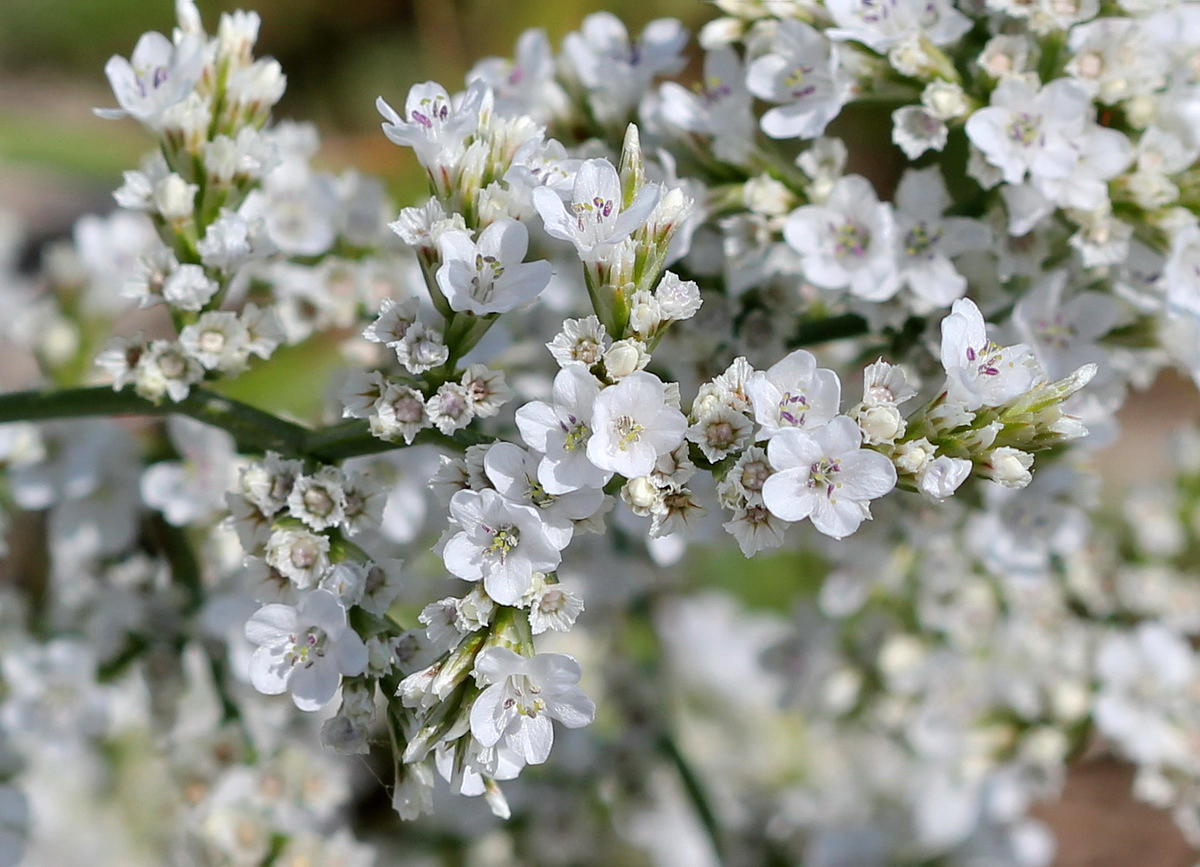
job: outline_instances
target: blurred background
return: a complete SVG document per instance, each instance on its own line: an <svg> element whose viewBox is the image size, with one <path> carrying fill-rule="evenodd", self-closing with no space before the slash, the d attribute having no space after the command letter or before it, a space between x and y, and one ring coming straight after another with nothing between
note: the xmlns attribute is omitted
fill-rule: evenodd
<svg viewBox="0 0 1200 867"><path fill-rule="evenodd" d="M647 21L664 16L678 17L694 32L715 14L711 4L700 0L249 0L197 0L204 21L211 31L221 12L249 5L264 19L256 54L276 56L288 77L288 89L277 116L317 123L325 140L319 165L334 170L351 166L385 177L400 203L414 203L425 184L408 152L389 144L380 133L374 98L381 95L398 106L413 83L434 78L453 92L475 61L490 55L510 55L517 36L527 27L544 27L555 45L589 13L603 9L616 13L636 34ZM175 18L171 0L4 0L0 20L0 210L15 211L26 225L30 258L45 240L67 234L82 213L112 210L111 192L120 182L122 170L135 167L150 142L133 121L109 122L93 116L91 108L115 104L103 73L104 62L113 54L128 56L141 33L150 30L169 32ZM1074 771L1064 802L1041 812L1059 831L1061 865L1068 867L1185 867L1195 862L1168 818L1130 800L1128 769L1101 757L1083 760ZM1168 380L1130 401L1125 412L1126 435L1099 458L1117 473L1131 463L1120 458L1133 438L1140 454L1164 454L1159 446L1172 422L1197 414L1195 391ZM744 574L745 565L740 557L713 564L713 583ZM1145 463L1136 470L1144 481Z"/></svg>

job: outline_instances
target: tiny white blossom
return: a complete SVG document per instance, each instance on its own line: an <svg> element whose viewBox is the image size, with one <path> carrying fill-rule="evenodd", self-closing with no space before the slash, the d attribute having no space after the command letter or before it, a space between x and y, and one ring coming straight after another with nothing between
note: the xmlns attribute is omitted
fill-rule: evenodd
<svg viewBox="0 0 1200 867"><path fill-rule="evenodd" d="M766 371L757 371L746 381L745 392L752 403L755 421L762 426L762 437L770 438L782 430L794 428L815 428L828 422L838 413L842 385L834 371L817 367L816 357L803 349L794 351Z"/></svg>
<svg viewBox="0 0 1200 867"><path fill-rule="evenodd" d="M561 555L547 534L545 525L536 509L506 500L494 490L487 489L480 491L459 491L450 500L450 513L460 529L447 540L442 557L450 573L467 581L482 581L485 591L500 605L515 605L529 591L533 581L533 572L552 572L560 563Z"/></svg>
<svg viewBox="0 0 1200 867"><path fill-rule="evenodd" d="M808 517L819 531L839 540L855 532L863 520L870 517L868 502L882 496L894 488L897 480L896 470L891 461L877 452L860 448L862 438L858 426L849 418L841 415L817 430L785 430L772 438L768 446L768 459L777 472L765 481L762 492L764 503L771 513L786 521L798 521Z"/></svg>
<svg viewBox="0 0 1200 867"><path fill-rule="evenodd" d="M961 402L969 412L984 406L998 406L1026 392L1044 376L1030 348L1024 344L1001 347L988 338L984 320L977 306L969 299L963 298L955 302L950 313L942 322L941 360L947 375L947 388L949 399Z"/></svg>
<svg viewBox="0 0 1200 867"><path fill-rule="evenodd" d="M109 120L130 116L149 127L158 128L167 109L180 102L193 90L207 62L205 41L193 34L184 34L176 44L158 32L149 32L139 39L129 60L115 55L106 63L105 71L121 108L115 109L95 109L96 114Z"/></svg>
<svg viewBox="0 0 1200 867"><path fill-rule="evenodd" d="M570 202L566 204L557 193L546 187L537 187L532 192L533 203L542 218L546 232L553 237L573 243L584 262L594 262L604 257L613 245L621 241L646 222L658 201L662 189L656 184L647 184L640 189L630 206L622 207L623 199L620 180L614 167L607 159L590 159L585 161L576 174Z"/></svg>
<svg viewBox="0 0 1200 867"><path fill-rule="evenodd" d="M559 372L554 381L551 402L533 401L516 410L516 423L526 444L544 455L538 471L538 479L549 494L559 494L585 487L601 488L612 477L612 472L596 466L587 457L587 447L593 433L592 424L593 407L600 392L600 383L581 364L572 364Z"/></svg>
<svg viewBox="0 0 1200 867"><path fill-rule="evenodd" d="M475 132L488 89L482 82L473 82L456 106L443 87L434 82L424 82L413 86L406 97L404 117L400 116L381 96L377 101L376 107L385 120L382 126L384 134L395 144L413 148L420 162L432 176L446 171L461 156L466 138Z"/></svg>
<svg viewBox="0 0 1200 867"><path fill-rule="evenodd" d="M805 278L825 289L847 288L851 294L869 301L883 301L893 297L899 286L893 255L894 221L890 204L878 200L870 181L857 175L850 175L837 180L823 204L803 205L791 213L784 226L784 237L790 247L801 255Z"/></svg>
<svg viewBox="0 0 1200 867"><path fill-rule="evenodd" d="M632 478L649 474L659 457L672 451L683 441L688 424L682 413L668 402L666 390L661 380L649 373L640 371L630 374L618 383L603 390L596 399L592 414L592 432L587 444L587 458L594 466Z"/></svg>
<svg viewBox="0 0 1200 867"><path fill-rule="evenodd" d="M337 467L325 466L312 475L302 475L296 478L287 500L290 514L299 519L312 530L319 532L339 525L345 518L346 499L342 473Z"/></svg>
<svg viewBox="0 0 1200 867"><path fill-rule="evenodd" d="M246 638L258 646L251 659L250 670L251 682L258 691L272 696L290 690L295 705L302 711L315 711L325 706L336 693L342 677L361 674L367 666L367 652L363 641L347 622L346 610L334 595L324 590L316 590L305 595L297 607L276 603L264 606L245 625Z"/></svg>
<svg viewBox="0 0 1200 867"><path fill-rule="evenodd" d="M439 241L442 263L436 274L437 282L452 309L481 315L508 312L531 303L550 281L553 269L548 261L523 262L528 246L528 235L525 225L509 218L491 224L481 232L477 241L472 241L465 232L450 231L442 234Z"/></svg>
<svg viewBox="0 0 1200 867"><path fill-rule="evenodd" d="M301 590L316 586L329 567L330 541L328 537L302 529L284 527L275 530L271 534L266 547L266 562L285 576Z"/></svg>
<svg viewBox="0 0 1200 867"><path fill-rule="evenodd" d="M748 66L746 80L749 91L764 100L783 104L767 111L761 118L762 129L769 137L811 139L821 135L830 121L838 114L850 95L854 79L840 67L838 48L826 36L809 25L793 19L779 21L775 42L770 52L755 58Z"/></svg>
<svg viewBox="0 0 1200 867"><path fill-rule="evenodd" d="M472 735L483 747L493 747L503 742L529 764L540 764L548 758L553 742L552 720L557 720L569 728L586 727L595 717L595 705L578 686L582 671L575 659L564 654L540 653L531 658L522 656L507 648L490 647L480 653L475 664L476 681L484 688L471 708L470 721Z"/></svg>

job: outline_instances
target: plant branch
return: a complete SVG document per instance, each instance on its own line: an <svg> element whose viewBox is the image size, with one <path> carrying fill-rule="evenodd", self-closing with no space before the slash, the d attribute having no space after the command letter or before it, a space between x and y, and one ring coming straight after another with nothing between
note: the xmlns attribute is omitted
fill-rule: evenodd
<svg viewBox="0 0 1200 867"><path fill-rule="evenodd" d="M373 437L365 420L350 420L314 430L243 403L203 389L194 388L185 400L158 404L141 397L129 389L118 391L101 386L48 391L29 391L0 394L0 423L7 422L99 417L184 415L231 433L242 453L257 454L273 451L288 457L310 458L326 462L387 451L404 446ZM443 445L459 449L483 441L483 437L471 431L459 431L451 437L431 429L421 432L413 442Z"/></svg>
<svg viewBox="0 0 1200 867"><path fill-rule="evenodd" d="M787 343L789 350L837 339L861 336L869 332L867 321L859 314L847 313L825 318L802 322Z"/></svg>

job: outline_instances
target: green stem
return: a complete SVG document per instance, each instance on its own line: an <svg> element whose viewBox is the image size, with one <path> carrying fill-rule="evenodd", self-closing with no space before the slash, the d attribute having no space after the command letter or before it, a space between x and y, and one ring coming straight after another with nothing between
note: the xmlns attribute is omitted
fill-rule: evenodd
<svg viewBox="0 0 1200 867"><path fill-rule="evenodd" d="M404 446L373 437L365 420L351 420L313 430L235 400L201 389L193 389L184 401L156 404L139 396L131 390L116 391L106 386L49 391L29 391L0 394L0 423L108 416L158 416L181 414L224 430L233 436L241 453L257 454L273 451L288 457L311 458L327 463L352 457L389 451ZM458 449L487 440L476 432L463 430L450 437L430 428L419 433L413 444L435 444Z"/></svg>
<svg viewBox="0 0 1200 867"><path fill-rule="evenodd" d="M848 313L801 323L796 332L788 342L788 348L798 348L837 339L860 336L867 333L869 329L867 321L859 314Z"/></svg>
<svg viewBox="0 0 1200 867"><path fill-rule="evenodd" d="M671 735L663 731L658 742L658 747L674 766L684 787L686 793L707 833L719 863L723 863L724 855L721 829L706 793L703 784Z"/></svg>
<svg viewBox="0 0 1200 867"><path fill-rule="evenodd" d="M155 416L181 414L225 430L234 436L240 450L250 452L275 451L288 456L303 456L305 439L308 433L305 428L250 406L196 387L183 401L157 404L139 396L131 390L116 391L108 387L100 386L48 391L30 391L0 394L0 422L29 421L106 416Z"/></svg>

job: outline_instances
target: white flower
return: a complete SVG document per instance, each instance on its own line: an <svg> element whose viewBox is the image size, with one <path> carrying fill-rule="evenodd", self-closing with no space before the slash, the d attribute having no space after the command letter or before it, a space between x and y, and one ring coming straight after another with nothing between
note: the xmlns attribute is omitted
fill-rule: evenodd
<svg viewBox="0 0 1200 867"><path fill-rule="evenodd" d="M532 634L538 635L548 630L563 632L569 631L584 608L583 601L579 596L557 584L545 584L540 591L534 594L530 602L529 618Z"/></svg>
<svg viewBox="0 0 1200 867"><path fill-rule="evenodd" d="M649 373L638 371L602 391L596 399L592 414L592 433L587 445L587 458L597 467L631 478L650 474L659 457L669 453L682 443L687 427L686 419L680 411L668 403L666 389L661 380Z"/></svg>
<svg viewBox="0 0 1200 867"><path fill-rule="evenodd" d="M394 346L397 358L411 374L419 374L441 365L446 362L449 356L449 349L444 345L442 333L425 325L419 321L411 324L402 337Z"/></svg>
<svg viewBox="0 0 1200 867"><path fill-rule="evenodd" d="M992 235L985 225L973 219L942 216L952 203L939 167L933 166L923 170L909 169L902 178L895 194L896 218L896 260L901 285L906 285L922 301L937 307L946 306L964 294L968 280L954 268L951 258L967 252L987 249Z"/></svg>
<svg viewBox="0 0 1200 867"><path fill-rule="evenodd" d="M821 135L849 98L853 80L839 65L839 49L813 27L792 18L779 22L776 39L771 51L753 60L748 67L746 79L749 92L767 101L784 104L766 111L761 120L762 129L769 137L810 139Z"/></svg>
<svg viewBox="0 0 1200 867"><path fill-rule="evenodd" d="M325 466L312 475L301 475L295 481L287 501L291 516L299 519L312 530L319 532L339 525L345 518L346 498L341 471L337 467Z"/></svg>
<svg viewBox="0 0 1200 867"><path fill-rule="evenodd" d="M445 232L440 236L439 247L443 263L436 273L437 282L452 309L481 315L508 312L532 302L551 280L552 268L548 261L523 262L528 246L528 235L524 224L510 219L505 219L491 224L481 232L477 242L473 242L467 233L455 231Z"/></svg>
<svg viewBox="0 0 1200 867"><path fill-rule="evenodd" d="M658 201L662 189L656 184L645 184L627 208L622 207L623 198L619 176L611 163L604 159L589 159L584 162L576 175L569 205L551 188L539 186L532 191L532 200L543 221L546 232L553 237L572 242L584 262L594 262L603 257L613 245L621 241L646 222Z"/></svg>
<svg viewBox="0 0 1200 867"><path fill-rule="evenodd" d="M756 120L752 111L752 97L745 85L745 73L738 54L727 46L706 52L703 77L696 90L690 90L675 82L666 82L661 87L660 112L666 122L682 130L712 138L711 147L717 159L737 164L747 159L753 147Z"/></svg>
<svg viewBox="0 0 1200 867"><path fill-rule="evenodd" d="M610 380L617 381L622 380L631 374L643 369L651 360L643 342L635 338L626 338L613 343L603 355L603 361L605 372Z"/></svg>
<svg viewBox="0 0 1200 867"><path fill-rule="evenodd" d="M828 422L838 413L841 389L840 380L832 370L816 368L816 357L806 350L794 351L767 370L754 372L745 384L745 391L753 406L755 421L762 426L761 437L769 438L783 430L794 428L814 428Z"/></svg>
<svg viewBox="0 0 1200 867"><path fill-rule="evenodd" d="M555 57L545 31L538 29L528 29L518 39L513 60L491 56L479 62L466 74L467 82L480 79L494 92L496 113L511 115L530 115L540 122L549 122L555 115L563 112L569 99L555 80Z"/></svg>
<svg viewBox="0 0 1200 867"><path fill-rule="evenodd" d="M170 305L181 310L200 311L213 297L219 288L216 282L207 277L204 271L199 265L185 264L177 267L162 283L162 298Z"/></svg>
<svg viewBox="0 0 1200 867"><path fill-rule="evenodd" d="M513 397L513 390L507 386L503 371L494 371L481 364L471 364L466 368L460 381L461 385L465 390L471 412L477 417L486 418L495 416L503 405Z"/></svg>
<svg viewBox="0 0 1200 867"><path fill-rule="evenodd" d="M587 458L587 447L592 434L592 419L593 407L600 392L600 383L580 364L573 364L562 369L553 382L552 403L533 401L517 409L515 421L525 443L544 455L538 470L538 480L550 494L560 494L586 487L601 488L612 477L612 472L593 465Z"/></svg>
<svg viewBox="0 0 1200 867"><path fill-rule="evenodd" d="M745 557L751 557L759 551L778 547L783 544L787 523L773 515L765 506L758 504L736 509L730 521L723 524L723 528L735 537L740 549Z"/></svg>
<svg viewBox="0 0 1200 867"><path fill-rule="evenodd" d="M441 433L448 435L467 426L474 417L473 404L464 386L457 383L443 383L429 400L426 406L429 418Z"/></svg>
<svg viewBox="0 0 1200 867"><path fill-rule="evenodd" d="M829 38L837 40L855 40L882 54L908 39L919 36L936 46L945 45L956 40L972 28L972 20L956 9L950 0L902 0L827 0L826 7L836 26L826 31Z"/></svg>
<svg viewBox="0 0 1200 867"><path fill-rule="evenodd" d="M328 537L305 530L285 527L273 531L266 546L266 562L303 590L315 586L328 569L330 542Z"/></svg>
<svg viewBox="0 0 1200 867"><path fill-rule="evenodd" d="M537 509L508 501L493 489L478 491L459 491L450 500L450 513L461 529L448 539L443 550L443 558L447 569L459 578L470 581L483 581L484 589L500 605L516 605L532 586L534 572L549 572L557 568L561 559L559 550L548 535Z"/></svg>
<svg viewBox="0 0 1200 867"><path fill-rule="evenodd" d="M602 124L621 124L657 75L677 73L686 64L681 52L689 36L679 21L667 18L657 19L648 23L637 40L631 39L623 23L612 13L599 12L586 16L579 32L567 34L563 42L562 61L586 89L590 106Z"/></svg>
<svg viewBox="0 0 1200 867"><path fill-rule="evenodd" d="M498 442L488 449L484 462L485 475L497 491L509 501L530 506L539 511L546 536L560 550L569 545L574 529L573 521L587 519L600 508L605 496L600 488L588 487L555 495L548 493L537 478L542 455L521 448L515 444Z"/></svg>
<svg viewBox="0 0 1200 867"><path fill-rule="evenodd" d="M110 120L130 116L149 127L158 128L165 110L180 102L194 90L207 62L205 41L192 34L185 34L174 44L159 32L149 32L139 38L129 61L119 56L111 57L104 68L120 107L116 109L94 109L97 115Z"/></svg>
<svg viewBox="0 0 1200 867"><path fill-rule="evenodd" d="M1099 344L1100 339L1115 327L1121 318L1119 303L1107 292L1083 291L1066 296L1065 291L1069 281L1068 271L1060 269L1048 273L1034 284L1018 302L1012 316L1012 322L1020 336L1025 337L1051 380L1064 377L1086 364L1093 363L1108 367L1108 351Z"/></svg>
<svg viewBox="0 0 1200 867"><path fill-rule="evenodd" d="M940 502L952 495L971 474L972 464L969 460L942 455L924 465L918 475L918 486L922 494L936 502Z"/></svg>
<svg viewBox="0 0 1200 867"><path fill-rule="evenodd" d="M217 370L231 374L241 372L245 367L249 352L249 335L245 326L234 311L213 311L204 312L195 323L183 327L179 337L180 345L207 370Z"/></svg>
<svg viewBox="0 0 1200 867"><path fill-rule="evenodd" d="M802 206L791 213L784 226L784 237L790 247L801 255L804 276L818 286L828 289L848 288L851 294L869 301L883 301L893 297L899 286L893 255L894 222L890 205L879 201L870 182L858 175L849 175L837 180L823 204Z"/></svg>
<svg viewBox="0 0 1200 867"><path fill-rule="evenodd" d="M1074 161L1074 155L1063 133L1064 129L1080 128L1091 105L1085 91L1071 80L1058 79L1039 91L1022 79L1011 78L1003 81L992 94L990 106L975 111L966 122L966 130L971 141L984 153L989 163L1001 169L1007 183L1020 183L1028 172L1036 176L1053 177L1066 175Z"/></svg>
<svg viewBox="0 0 1200 867"><path fill-rule="evenodd" d="M552 720L557 720L569 728L586 727L595 717L595 705L577 685L582 673L575 659L564 654L540 653L531 658L522 656L507 648L491 647L479 653L475 663L475 674L478 684L485 687L472 706L470 716L471 735L483 746L490 748L502 743L530 764L540 764L548 758L553 742Z"/></svg>
<svg viewBox="0 0 1200 867"><path fill-rule="evenodd" d="M418 432L431 426L432 422L428 415L424 398L420 392L410 387L387 381L379 398L375 401L369 419L372 435L385 439L394 440L402 437L410 445Z"/></svg>
<svg viewBox="0 0 1200 867"><path fill-rule="evenodd" d="M1163 283L1166 288L1166 297L1168 305L1176 310L1200 317L1200 227L1192 224L1176 232L1173 236L1169 255L1163 270Z"/></svg>
<svg viewBox="0 0 1200 867"><path fill-rule="evenodd" d="M989 478L1005 487L1020 489L1026 487L1032 480L1030 469L1033 463L1033 456L1018 449L1007 447L999 447L992 450L983 466L984 474Z"/></svg>
<svg viewBox="0 0 1200 867"><path fill-rule="evenodd" d="M296 707L304 711L317 711L334 697L343 676L357 676L365 670L367 662L366 646L356 632L348 627L346 610L333 594L324 590L316 590L302 597L298 607L274 603L263 607L250 618L245 627L246 638L258 646L250 661L251 682L258 691L271 696L290 690Z"/></svg>
<svg viewBox="0 0 1200 867"><path fill-rule="evenodd" d="M970 299L963 298L955 302L950 313L942 322L941 361L947 373L947 391L950 399L961 402L969 412L984 406L999 406L1027 392L1043 375L1031 350L1024 343L1001 348L987 337L986 325L978 308Z"/></svg>
<svg viewBox="0 0 1200 867"><path fill-rule="evenodd" d="M334 594L345 607L356 605L361 600L366 584L368 569L364 564L352 561L344 561L333 566L320 582L320 589L326 590Z"/></svg>
<svg viewBox="0 0 1200 867"><path fill-rule="evenodd" d="M564 320L562 329L547 346L557 363L564 368L575 363L590 367L599 361L611 342L606 330L594 314L582 319L568 319Z"/></svg>
<svg viewBox="0 0 1200 867"><path fill-rule="evenodd" d="M139 355L134 374L135 391L141 396L155 402L161 401L164 395L177 402L187 397L191 385L203 379L203 369L200 363L177 343L165 340L154 340Z"/></svg>
<svg viewBox="0 0 1200 867"><path fill-rule="evenodd" d="M660 280L654 296L662 316L672 321L683 321L691 318L701 309L702 300L699 288L694 281L684 281L671 271L666 271Z"/></svg>
<svg viewBox="0 0 1200 867"><path fill-rule="evenodd" d="M717 404L700 416L687 432L688 441L696 443L711 462L718 462L733 452L741 450L750 443L753 425L745 415L724 404Z"/></svg>
<svg viewBox="0 0 1200 867"><path fill-rule="evenodd" d="M945 121L924 106L907 105L895 110L892 115L893 121L892 141L901 149L910 160L915 160L927 150L941 151L947 143L949 131Z"/></svg>
<svg viewBox="0 0 1200 867"><path fill-rule="evenodd" d="M377 99L376 108L385 119L382 127L385 136L395 144L412 148L421 164L432 176L454 165L462 155L465 139L476 131L487 92L486 84L475 80L455 107L445 88L434 82L424 82L411 87L406 99L403 119L382 97Z"/></svg>
<svg viewBox="0 0 1200 867"><path fill-rule="evenodd" d="M890 460L877 452L861 448L861 431L849 417L839 416L824 426L813 430L786 430L773 437L768 446L768 457L775 472L763 485L762 494L765 505L775 516L787 521L798 521L808 517L819 531L838 540L855 532L863 520L870 517L868 503L893 489L897 480L896 471Z"/></svg>
<svg viewBox="0 0 1200 867"><path fill-rule="evenodd" d="M235 444L229 433L182 416L173 416L166 422L171 441L183 460L160 462L147 467L141 478L142 499L151 507L160 510L169 523L181 527L200 522L211 516L225 505L224 496L233 483Z"/></svg>
<svg viewBox="0 0 1200 867"><path fill-rule="evenodd" d="M393 348L402 341L409 328L418 320L418 298L410 298L398 303L386 297L381 300L376 318L363 332L363 337L371 342L383 344Z"/></svg>

